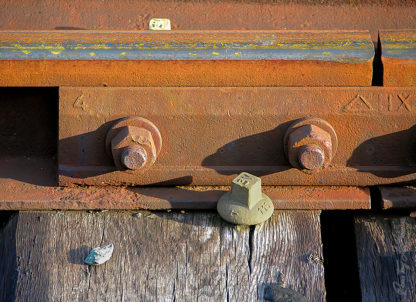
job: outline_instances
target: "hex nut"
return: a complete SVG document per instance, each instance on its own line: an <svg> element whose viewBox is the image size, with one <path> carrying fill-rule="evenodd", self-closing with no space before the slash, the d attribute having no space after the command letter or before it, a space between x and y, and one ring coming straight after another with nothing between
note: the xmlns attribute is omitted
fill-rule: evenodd
<svg viewBox="0 0 416 302"><path fill-rule="evenodd" d="M311 119L303 119L297 122L288 129L285 138L285 149L287 158L292 166L308 173L315 173L329 166L336 150L337 140L335 132L330 124L320 119Z"/></svg>
<svg viewBox="0 0 416 302"><path fill-rule="evenodd" d="M245 172L243 172L231 182L231 190L223 195L219 200L217 204L217 211L223 219L231 223L241 225L255 225L263 222L269 219L273 213L274 209L274 205L268 196L261 192L261 180L260 178Z"/></svg>
<svg viewBox="0 0 416 302"><path fill-rule="evenodd" d="M128 169L133 170L137 170L149 167L156 161L157 155L155 146L151 132L142 128L131 126L123 126L111 141L111 150L116 167L121 170Z"/></svg>

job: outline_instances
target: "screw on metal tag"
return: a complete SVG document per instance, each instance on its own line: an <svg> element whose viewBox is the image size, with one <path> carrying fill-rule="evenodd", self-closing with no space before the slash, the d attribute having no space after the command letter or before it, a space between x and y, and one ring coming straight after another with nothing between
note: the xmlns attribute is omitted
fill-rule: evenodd
<svg viewBox="0 0 416 302"><path fill-rule="evenodd" d="M268 196L262 193L261 188L261 180L260 178L245 172L244 172L232 181L231 190L222 196L217 203L217 211L223 219L231 223L242 225L253 225L261 223L270 218L273 213L274 209L273 203Z"/></svg>
<svg viewBox="0 0 416 302"><path fill-rule="evenodd" d="M158 18L154 18L150 20L149 25L149 29L152 30L171 30L171 24L169 19Z"/></svg>

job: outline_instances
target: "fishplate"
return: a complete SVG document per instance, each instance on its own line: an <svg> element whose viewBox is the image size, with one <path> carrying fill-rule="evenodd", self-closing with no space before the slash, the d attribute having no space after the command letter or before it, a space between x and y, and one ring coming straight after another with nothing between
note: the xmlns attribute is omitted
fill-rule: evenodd
<svg viewBox="0 0 416 302"><path fill-rule="evenodd" d="M60 88L59 127L59 183L66 186L71 184L94 185L134 185L157 184L184 185L229 185L236 174L245 171L261 177L264 185L347 185L364 186L408 181L416 178L416 156L414 152L416 141L416 88L350 87L316 88L285 87L232 88L228 87L204 88L97 88ZM128 117L144 118L157 128L163 142L154 164L142 169L128 169L116 163L106 138L113 126ZM291 141L284 137L292 125L305 118L319 118L320 123L304 121L302 125L312 125L313 134L296 134L299 141L299 135L307 135L300 140L309 141L318 129L328 129L320 135L325 141L313 138L312 144L322 146L331 141L331 156L325 153L327 163L315 171L302 168L293 161L287 143Z"/></svg>

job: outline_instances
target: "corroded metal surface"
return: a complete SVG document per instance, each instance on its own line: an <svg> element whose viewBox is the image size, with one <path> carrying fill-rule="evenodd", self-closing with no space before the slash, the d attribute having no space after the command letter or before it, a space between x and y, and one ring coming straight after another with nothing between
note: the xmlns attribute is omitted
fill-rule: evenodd
<svg viewBox="0 0 416 302"><path fill-rule="evenodd" d="M55 163L51 158L32 158L18 157L16 158L0 158L0 210L51 210L55 209L74 210L117 209L123 210L146 209L216 209L217 200L231 188L218 186L210 187L169 187L161 188L149 187L145 188L119 187L78 187L68 188L56 186ZM263 187L263 192L271 198L276 209L308 209L312 210L327 209L370 209L370 193L367 188L347 187L301 187L297 186L291 187Z"/></svg>
<svg viewBox="0 0 416 302"><path fill-rule="evenodd" d="M59 185L142 185L146 184L167 185L228 185L242 170L261 177L264 185L348 185L363 186L416 180L416 156L414 150L416 142L416 90L412 88L393 88L369 87L365 88L134 88L64 88L60 89L59 146ZM146 171L116 171L111 158L106 152L105 137L109 128L119 119L128 116L141 116L157 124L165 144L155 164ZM283 141L285 132L294 121L309 116L324 119L332 125L338 135L338 149L330 165L322 171L311 175L291 167L284 154Z"/></svg>
<svg viewBox="0 0 416 302"><path fill-rule="evenodd" d="M136 170L148 167L154 164L161 149L162 145L162 138L160 133L156 126L151 121L139 117L122 119L113 125L109 130L106 136L106 150L109 155L113 157L114 164L118 169L123 170L127 168L132 170Z"/></svg>
<svg viewBox="0 0 416 302"><path fill-rule="evenodd" d="M377 189L381 198L381 208L385 210L388 209L416 209L416 187L404 186L402 187L378 187Z"/></svg>
<svg viewBox="0 0 416 302"><path fill-rule="evenodd" d="M379 28L414 28L416 11L413 0L294 0L216 1L212 0L162 1L157 6L153 0L111 1L92 0L88 1L75 0L70 2L61 0L22 0L18 2L7 0L0 0L0 28L12 30L20 29L25 30L81 29L100 30L147 30L151 18L170 18L173 29L188 30L212 30L221 29L228 30L245 29L249 30L280 29L370 29L375 40Z"/></svg>
<svg viewBox="0 0 416 302"><path fill-rule="evenodd" d="M157 209L215 209L218 199L228 191L229 187L192 187L170 188L141 188L107 187L63 188L51 187L44 187L27 184L19 184L15 182L13 187L0 183L0 210L98 210L111 209L116 210ZM305 209L310 210L325 209L329 210L342 209L370 209L370 196L368 188L342 187L263 187L263 192L269 196L273 202L275 209Z"/></svg>
<svg viewBox="0 0 416 302"><path fill-rule="evenodd" d="M382 53L383 73L383 86L416 86L416 30L392 31L383 31L380 32L380 40Z"/></svg>
<svg viewBox="0 0 416 302"><path fill-rule="evenodd" d="M22 33L0 32L0 86L7 86L172 86L370 86L372 78L372 59L374 52L369 32L323 31L268 31L246 32L242 31L224 32L219 31L209 32L111 32L103 33L90 31L84 32L70 31L72 32L44 32Z"/></svg>
<svg viewBox="0 0 416 302"><path fill-rule="evenodd" d="M293 167L302 169L306 172L311 173L317 172L327 167L336 153L338 145L338 141L336 133L332 126L327 122L318 118L304 118L297 121L290 126L285 134L284 141L284 148L286 156Z"/></svg>
<svg viewBox="0 0 416 302"><path fill-rule="evenodd" d="M200 61L67 61L34 61L20 60L14 61L0 60L0 86L117 86L121 87L132 86L151 86L155 87L178 86L207 86L211 87L220 86L244 86L248 87L255 86L370 86L372 79L372 63L346 63L322 61L239 61L208 60Z"/></svg>

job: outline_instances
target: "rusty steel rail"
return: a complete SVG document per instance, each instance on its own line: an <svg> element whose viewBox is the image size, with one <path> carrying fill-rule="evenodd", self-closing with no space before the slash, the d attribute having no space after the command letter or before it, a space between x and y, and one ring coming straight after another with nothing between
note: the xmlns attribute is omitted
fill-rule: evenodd
<svg viewBox="0 0 416 302"><path fill-rule="evenodd" d="M382 55L383 71L383 86L416 86L416 30L384 30L379 32Z"/></svg>
<svg viewBox="0 0 416 302"><path fill-rule="evenodd" d="M2 60L102 60L202 60L292 60L325 61L349 63L364 63L372 60L374 53L374 48L368 32L364 31L307 31L303 32L293 31L174 31L159 32L149 31L134 32L112 31L54 31L48 32L0 31L0 51Z"/></svg>
<svg viewBox="0 0 416 302"><path fill-rule="evenodd" d="M369 33L360 31L314 31L302 32L280 31L144 32L48 31L42 32L2 31L0 35L0 86L60 86L58 170L48 169L46 180L24 181L27 176L15 175L16 167L11 167L11 181L6 177L0 180L0 209L31 210L60 209L64 210L97 209L214 209L219 198L230 188L192 185L228 185L237 173L245 171L262 177L265 193L270 196L276 209L371 209L369 189L363 186L416 181L416 159L414 153L416 114L416 88L380 87L358 87L371 85L374 50ZM403 33L381 32L380 39L383 55L385 86L414 86L414 30ZM404 199L394 197L397 192L383 187L379 191L390 194L383 207L395 207ZM131 136L143 140L140 148L133 148L128 141ZM160 188L124 186L148 185L185 185L181 187ZM410 194L403 207L413 207ZM275 86L318 86L314 87L279 87ZM121 122L122 131L114 125ZM129 154L122 152L127 145ZM134 171L137 167L146 169Z"/></svg>
<svg viewBox="0 0 416 302"><path fill-rule="evenodd" d="M370 35L367 31L210 31L151 32L83 31L21 32L0 31L0 86L183 86L367 86L371 85L374 50Z"/></svg>

